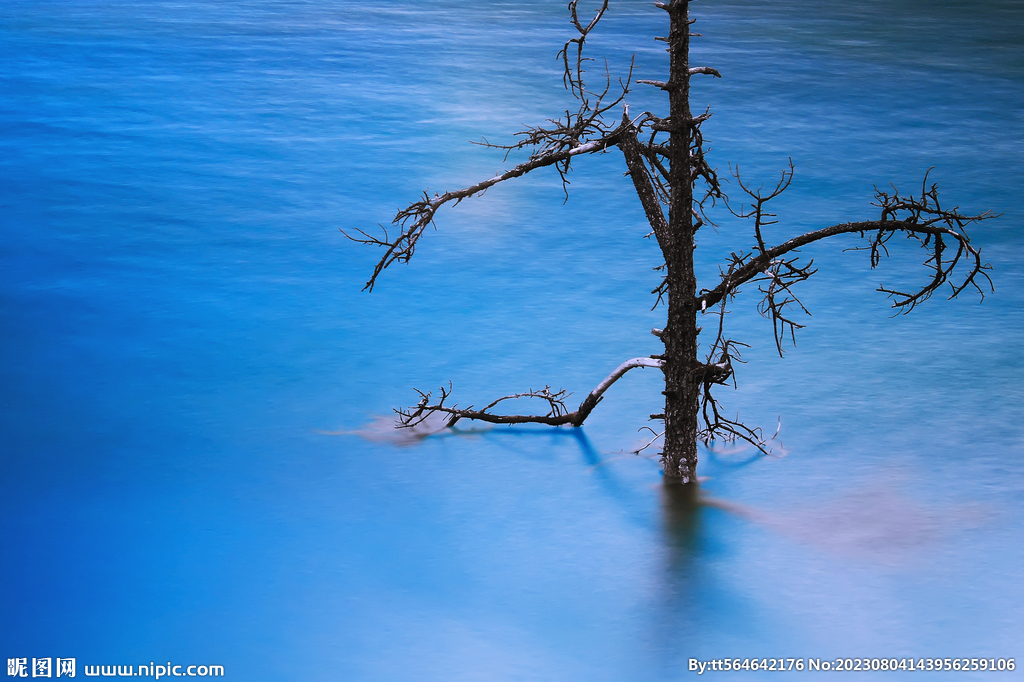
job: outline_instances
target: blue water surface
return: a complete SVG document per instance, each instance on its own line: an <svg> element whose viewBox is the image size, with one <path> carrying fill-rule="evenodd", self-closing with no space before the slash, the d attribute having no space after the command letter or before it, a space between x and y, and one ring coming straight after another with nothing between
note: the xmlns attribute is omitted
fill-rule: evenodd
<svg viewBox="0 0 1024 682"><path fill-rule="evenodd" d="M470 185L522 160L467 143L484 137L497 143L574 105L561 86L557 50L572 33L563 2L279 0L6 0L0 14L0 658L75 657L77 665L218 664L235 680L673 680L690 677L689 658L1021 657L1024 500L1022 219L1024 136L1024 3L899 1L697 2L693 62L716 67L724 78L695 82L694 107L715 113L703 129L723 177L737 164L749 182L773 184L791 156L797 177L778 205L773 240L843 221L874 218L873 186L917 189L927 169L950 205L1003 214L970 232L993 267L994 294L932 301L896 319L877 286L922 282L924 252L900 243L874 272L852 237L805 250L821 270L801 291L812 316L781 360L751 288L730 308L730 334L751 345L726 406L752 424L782 427L780 457L727 448L702 451L700 501L661 488L657 458L633 455L663 390L656 370L635 371L613 387L583 429L461 427L421 441L397 439L385 420L392 410L451 380L464 406L546 383L584 395L623 359L660 352L650 329L663 325L664 307L651 310L659 257L617 152L578 159L566 199L556 173L536 172L440 213L411 262L387 272L371 295L360 291L380 253L345 240L338 230L373 229L420 194ZM648 3L623 0L612 7L589 41L592 82L623 76L632 54L638 78L664 78L666 15ZM722 214L718 230L702 229L697 256L702 285L710 285L728 252L752 246L749 226ZM666 110L659 91L638 85L631 110ZM992 674L960 672L927 679L990 679Z"/></svg>

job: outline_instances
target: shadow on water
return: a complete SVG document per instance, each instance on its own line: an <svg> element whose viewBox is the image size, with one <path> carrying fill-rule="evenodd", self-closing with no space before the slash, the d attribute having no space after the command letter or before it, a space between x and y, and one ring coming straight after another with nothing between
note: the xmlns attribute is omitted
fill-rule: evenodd
<svg viewBox="0 0 1024 682"><path fill-rule="evenodd" d="M709 570L708 559L713 550L714 543L708 532L708 506L699 485L676 485L663 483L660 488L660 537L663 557L654 582L653 635L659 651L665 656L663 663L670 664L679 648L702 637L708 612L709 600L718 604L722 601Z"/></svg>
<svg viewBox="0 0 1024 682"><path fill-rule="evenodd" d="M607 499L612 500L627 519L635 526L652 532L661 558L652 568L652 638L663 657L661 663L674 670L679 664L678 657L687 644L706 640L712 632L743 632L754 626L740 616L757 611L755 607L718 576L714 562L729 552L726 535L731 524L748 524L754 519L746 507L712 497L698 485L673 485L662 482L656 486L659 503L655 511L649 505L649 496L638 494L636 484L616 474L616 468L607 464L621 458L618 454L609 457L597 450L582 428L540 429L514 426L497 428L447 429L429 437L450 438L480 437L497 441L545 438L574 441L585 464ZM762 459L764 455L744 449L720 449L704 453L711 471L723 472L748 466Z"/></svg>
<svg viewBox="0 0 1024 682"><path fill-rule="evenodd" d="M731 560L736 532L749 521L742 508L729 502L713 498L698 484L692 485L663 484L660 488L660 536L663 558L655 582L653 635L662 657L662 663L676 671L681 655L715 639L717 633L729 633L731 637L758 628L757 605L735 590L734 584L723 576L720 563ZM756 460L759 456L744 462L733 462L732 466L742 466Z"/></svg>
<svg viewBox="0 0 1024 682"><path fill-rule="evenodd" d="M635 491L615 475L613 469L605 465L618 458L605 458L594 446L582 428L535 428L510 426L497 428L490 426L465 428L455 427L446 427L444 419L426 420L413 428L396 428L394 417L376 417L373 421L356 430L318 431L324 435L355 435L370 441L401 447L415 446L426 439L455 439L479 437L498 442L519 438L535 439L542 438L557 440L569 439L575 442L589 473L593 474L606 494L615 501L628 515L631 521L640 526L650 527L650 519L637 507Z"/></svg>
<svg viewBox="0 0 1024 682"><path fill-rule="evenodd" d="M726 447L708 447L704 449L704 455L702 459L702 471L709 468L723 470L740 469L764 459L765 455L748 445Z"/></svg>
<svg viewBox="0 0 1024 682"><path fill-rule="evenodd" d="M661 501L663 543L667 551L666 562L666 571L670 574L684 579L692 574L693 562L701 547L701 535L703 503L699 485L677 485L663 484L660 491ZM680 586L687 581L681 580Z"/></svg>
<svg viewBox="0 0 1024 682"><path fill-rule="evenodd" d="M643 504L638 504L635 488L616 476L613 468L605 465L616 458L605 458L594 446L582 428L556 428L538 429L526 427L507 427L502 428L474 430L470 432L451 430L453 436L482 434L486 437L496 439L545 437L555 439L569 439L575 442L586 466L586 474L592 475L607 498L612 500L629 521L638 527L649 528L652 522Z"/></svg>

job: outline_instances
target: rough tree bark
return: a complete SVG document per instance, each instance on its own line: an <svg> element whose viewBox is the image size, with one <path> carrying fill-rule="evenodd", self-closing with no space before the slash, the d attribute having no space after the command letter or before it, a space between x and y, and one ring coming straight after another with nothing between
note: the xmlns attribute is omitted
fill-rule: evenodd
<svg viewBox="0 0 1024 682"><path fill-rule="evenodd" d="M952 299L970 286L984 296L983 286L991 287L986 265L965 231L966 225L993 217L990 213L971 215L940 207L937 187L924 180L919 197L876 190L874 205L882 211L878 219L830 225L771 246L765 228L777 223L767 204L788 188L793 176L792 161L771 193L752 189L734 169L733 177L747 204L731 205L715 170L706 163L701 127L711 113L691 114L690 79L695 76L722 77L714 68L688 64L692 23L688 0L653 3L669 15L669 33L663 40L670 55L668 80L635 80L662 89L668 96L668 116L660 117L650 111L631 117L626 100L632 84L632 68L615 90L606 74L603 91L590 90L584 81L584 42L609 7L606 0L585 26L573 0L569 4L570 19L578 35L563 45L564 85L579 102L579 110L517 134L521 139L510 145L489 145L507 151L532 150L528 160L501 174L465 188L424 197L398 212L393 222L399 233L374 236L360 230L349 239L386 249L364 289L372 290L382 272L394 262L407 262L438 209L449 202L454 205L497 184L545 167L554 167L564 182L573 158L618 148L663 257L663 282L652 292L668 307L665 328L651 331L664 343L664 354L627 360L589 393L575 412L565 408L566 392L546 388L502 397L479 409L450 406L451 384L432 402L432 393L419 392L421 399L414 408L397 410L399 427L413 427L433 415L444 415L448 427L463 418L503 424L526 423L581 426L612 383L634 367L661 368L665 378L665 410L651 419L664 420L662 460L666 483L696 483L697 441L744 439L767 453L770 440L760 430L724 417L712 390L735 381L733 362L743 344L726 336L724 326L726 306L746 283L757 283L762 297L757 309L772 322L777 349L782 355L784 337L802 326L792 318L794 312L807 312L791 288L814 274L813 260L801 265L795 251L809 244L841 234L860 234L873 268L878 265L893 236L904 235L926 251L927 283L908 291L882 287L897 312L908 312L948 282ZM734 216L752 221L750 245L732 253L713 287L698 289L693 260L697 231L710 220L707 213L719 204ZM547 414L504 414L493 411L500 403L524 398L544 401ZM717 316L717 331L702 360L698 352L699 316ZM622 108L614 126L605 115Z"/></svg>
<svg viewBox="0 0 1024 682"><path fill-rule="evenodd" d="M696 480L699 367L697 352L696 281L693 260L696 231L693 218L693 197L694 181L691 160L698 123L692 118L689 101L690 68L689 63L690 22L687 2L673 2L662 6L670 15L670 32L668 38L670 61L670 77L662 87L669 95L670 113L667 125L669 132L668 154L669 164L669 238L662 248L666 266L668 303L667 322L661 338L665 346L665 405L664 414L665 438L662 458L666 478L688 483ZM640 174L640 168L630 170Z"/></svg>

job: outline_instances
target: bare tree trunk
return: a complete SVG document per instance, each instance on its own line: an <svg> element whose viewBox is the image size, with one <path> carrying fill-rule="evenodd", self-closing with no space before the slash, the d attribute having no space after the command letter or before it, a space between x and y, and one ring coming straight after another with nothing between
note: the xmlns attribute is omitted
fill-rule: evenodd
<svg viewBox="0 0 1024 682"><path fill-rule="evenodd" d="M665 346L665 432L662 458L667 483L696 483L699 382L696 371L701 364L697 360L696 285L693 261L695 227L693 217L693 180L690 152L693 141L693 125L689 102L689 69L688 58L690 27L687 0L670 4L671 29L668 40L670 55L670 76L666 86L670 100L670 178L671 194L669 210L670 243L664 251L666 258L668 293L667 325L662 336Z"/></svg>

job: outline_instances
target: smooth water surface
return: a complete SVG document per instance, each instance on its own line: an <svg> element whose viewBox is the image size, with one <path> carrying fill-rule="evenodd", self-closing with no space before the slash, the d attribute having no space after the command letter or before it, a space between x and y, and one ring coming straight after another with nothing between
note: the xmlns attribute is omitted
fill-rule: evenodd
<svg viewBox="0 0 1024 682"><path fill-rule="evenodd" d="M772 183L791 155L798 174L779 206L778 238L838 222L873 218L872 186L918 187L927 168L951 204L1004 215L971 231L993 269L994 295L932 302L893 320L877 285L920 281L922 252L898 247L876 272L852 239L808 251L821 270L802 290L812 316L785 359L775 358L770 326L741 295L728 319L734 337L751 345L728 407L772 430L780 417L785 456L768 458L726 448L703 453L699 501L662 489L656 459L633 455L662 391L654 370L636 371L617 384L582 430L472 427L417 441L397 441L380 419L451 379L462 405L549 383L583 395L623 359L655 353L664 309L650 310L659 259L616 152L578 160L566 203L556 173L536 173L442 212L411 263L388 272L372 294L360 293L377 253L346 241L337 230L372 229L419 194L469 185L515 163L468 140L499 141L570 106L553 56L571 32L562 2L6 0L0 7L0 532L0 657L73 657L83 665L217 664L234 680L672 680L687 677L690 657L1020 657L1024 502L1022 218L1024 75L1024 3L1019 2L712 2L695 3L694 62L716 66L725 78L695 85L694 105L715 112L703 129L722 174L737 163L750 181ZM663 78L665 16L647 2L615 2L588 44L617 77L635 52L638 78ZM729 251L750 246L748 227L723 217L719 231L704 230L696 256L706 284ZM629 97L635 110L665 109L657 91L642 86ZM949 673L951 679L990 679L993 674Z"/></svg>

